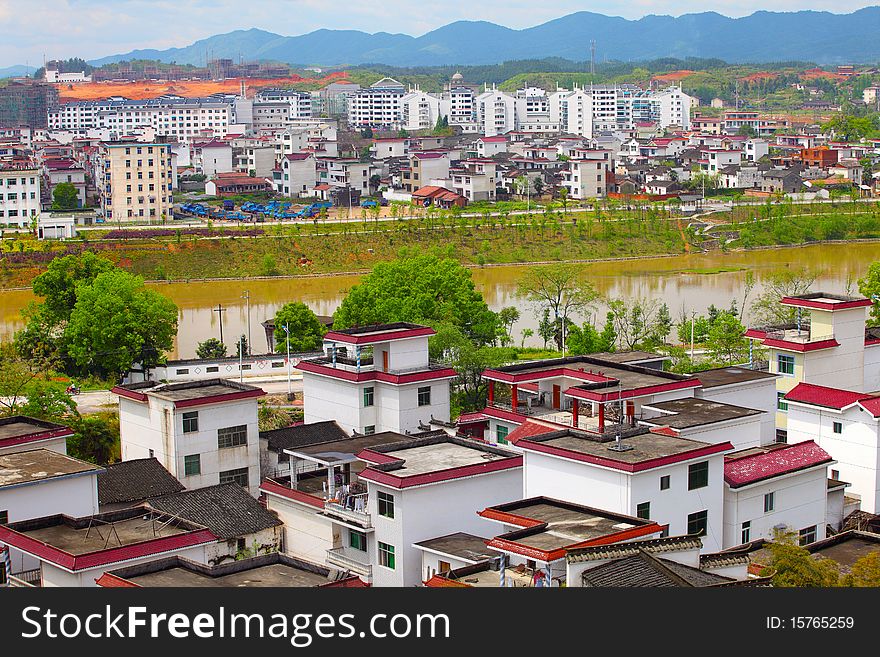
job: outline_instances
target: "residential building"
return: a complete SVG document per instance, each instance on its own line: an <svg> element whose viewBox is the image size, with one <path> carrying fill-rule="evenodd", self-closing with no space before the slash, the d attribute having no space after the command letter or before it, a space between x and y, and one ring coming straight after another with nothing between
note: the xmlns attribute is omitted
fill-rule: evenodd
<svg viewBox="0 0 880 657"><path fill-rule="evenodd" d="M48 159L43 162L43 178L46 184L44 188L49 199L53 199L53 193L56 186L63 183L71 184L76 188L77 192L78 207L86 207L86 185L85 170L83 166L70 159Z"/></svg>
<svg viewBox="0 0 880 657"><path fill-rule="evenodd" d="M95 182L98 189L101 215L107 220L118 221L158 220L171 217L173 204L172 191L176 184L176 172L169 144L127 142L123 143L102 143L97 154L95 170Z"/></svg>
<svg viewBox="0 0 880 657"><path fill-rule="evenodd" d="M280 165L281 182L278 191L286 197L305 196L310 196L312 188L317 184L318 179L315 156L310 153L292 153L283 156Z"/></svg>
<svg viewBox="0 0 880 657"><path fill-rule="evenodd" d="M55 423L19 415L4 418L0 418L0 455L41 448L46 449L62 454L67 454L66 440L74 435L73 430L65 426Z"/></svg>
<svg viewBox="0 0 880 657"><path fill-rule="evenodd" d="M406 93L404 85L391 78L386 77L378 81L367 88L362 88L355 91L348 97L348 123L353 128L361 128L366 127L390 129L398 129L402 124L403 117L402 100Z"/></svg>
<svg viewBox="0 0 880 657"><path fill-rule="evenodd" d="M213 139L205 142L194 141L191 146L192 154L192 164L196 171L208 177L212 178L221 173L228 173L233 171L233 149L229 142Z"/></svg>
<svg viewBox="0 0 880 657"><path fill-rule="evenodd" d="M272 190L273 184L266 178L260 178L244 173L231 172L218 174L204 185L206 194L214 196L225 196L268 192Z"/></svg>
<svg viewBox="0 0 880 657"><path fill-rule="evenodd" d="M444 152L433 151L412 153L409 157L409 167L400 171L404 190L411 193L420 188L431 184L433 180L448 179L450 172L450 162L448 154Z"/></svg>
<svg viewBox="0 0 880 657"><path fill-rule="evenodd" d="M47 128L47 115L51 113L57 105L59 96L57 88L47 83L24 78L11 80L0 89L0 126L28 126L32 128Z"/></svg>
<svg viewBox="0 0 880 657"><path fill-rule="evenodd" d="M12 226L27 227L40 212L41 208L41 173L38 167L29 161L0 162L0 223Z"/></svg>
<svg viewBox="0 0 880 657"><path fill-rule="evenodd" d="M758 416L760 424L760 446L776 442L776 414L777 410L776 385L778 374L748 367L727 366L710 370L703 370L696 373L702 385L695 392L696 397L708 400L763 411Z"/></svg>
<svg viewBox="0 0 880 657"><path fill-rule="evenodd" d="M240 485L256 496L260 478L259 436L257 418L257 399L265 394L260 388L224 379L211 379L179 383L160 384L151 381L117 386L111 390L119 397L121 448L122 460L156 457L165 468L188 488L192 489L232 482Z"/></svg>
<svg viewBox="0 0 880 657"><path fill-rule="evenodd" d="M437 575L442 575L452 570L498 560L498 552L487 547L488 539L464 532L455 532L449 534L416 542L412 546L422 553L421 571L423 579L427 586L431 578Z"/></svg>
<svg viewBox="0 0 880 657"><path fill-rule="evenodd" d="M154 458L136 459L107 464L102 472L98 473L97 483L98 507L93 513L113 511L134 506L141 506L150 499L183 491L185 487Z"/></svg>
<svg viewBox="0 0 880 657"><path fill-rule="evenodd" d="M569 197L573 199L581 199L600 198L606 196L609 174L613 164L610 151L606 150L599 150L588 152L578 150L579 159L571 159L566 164L568 168L563 170L563 180L562 185L568 189Z"/></svg>
<svg viewBox="0 0 880 657"><path fill-rule="evenodd" d="M430 363L428 357L428 338L436 332L428 327L401 322L332 331L325 334L323 346L325 355L321 358L302 360L297 367L303 372L303 404L306 424L334 419L344 430L363 434L388 431L401 433L419 430L420 423L426 423L432 418L450 421L450 380L457 375L451 368Z"/></svg>
<svg viewBox="0 0 880 657"><path fill-rule="evenodd" d="M779 444L741 450L727 454L724 461L724 509L723 548L729 548L760 539L772 540L776 531L795 532L801 545L824 539L826 534L828 493L828 467L836 464L830 455L811 439L795 444Z"/></svg>

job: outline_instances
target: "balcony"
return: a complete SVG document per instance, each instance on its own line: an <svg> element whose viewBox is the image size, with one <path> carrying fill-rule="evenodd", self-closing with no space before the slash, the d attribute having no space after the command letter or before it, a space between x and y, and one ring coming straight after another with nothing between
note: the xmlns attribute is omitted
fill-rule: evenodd
<svg viewBox="0 0 880 657"><path fill-rule="evenodd" d="M372 569L367 552L348 547L340 547L327 550L327 563L343 569L351 571L366 578L370 578L372 574Z"/></svg>
<svg viewBox="0 0 880 657"><path fill-rule="evenodd" d="M37 569L23 571L16 573L10 575L8 579L10 587L25 588L35 588L42 587L41 575L41 571L38 567Z"/></svg>
<svg viewBox="0 0 880 657"><path fill-rule="evenodd" d="M372 527L371 516L367 511L368 497L367 493L351 492L363 488L363 484L356 483L351 485L349 492L345 492L346 487L333 498L324 500L324 514L344 521L353 523L366 529Z"/></svg>

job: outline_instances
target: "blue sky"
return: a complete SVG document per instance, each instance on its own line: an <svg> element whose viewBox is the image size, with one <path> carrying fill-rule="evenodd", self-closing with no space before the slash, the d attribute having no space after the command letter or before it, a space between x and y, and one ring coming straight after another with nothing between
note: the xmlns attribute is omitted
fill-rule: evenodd
<svg viewBox="0 0 880 657"><path fill-rule="evenodd" d="M128 51L137 48L164 48L188 45L197 39L237 29L260 28L286 35L298 35L322 28L396 32L419 35L456 20L485 20L515 28L528 27L580 10L618 15L632 19L648 14L678 15L713 10L728 16L743 16L758 10L785 11L808 9L846 13L864 6L864 1L842 0L717 0L711 3L704 0L639 0L613 5L595 0L553 0L549 2L526 0L347 0L260 0L253 2L234 0L0 0L0 66L19 64L41 65L44 56L49 59L79 56L89 59Z"/></svg>

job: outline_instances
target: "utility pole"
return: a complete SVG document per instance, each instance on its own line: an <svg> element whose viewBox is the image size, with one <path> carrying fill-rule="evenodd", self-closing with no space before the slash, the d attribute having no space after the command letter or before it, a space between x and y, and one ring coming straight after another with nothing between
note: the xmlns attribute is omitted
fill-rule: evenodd
<svg viewBox="0 0 880 657"><path fill-rule="evenodd" d="M220 342L223 343L223 313L228 311L221 306L223 305L218 303L218 307L212 311L214 312L218 312L219 321L220 329Z"/></svg>
<svg viewBox="0 0 880 657"><path fill-rule="evenodd" d="M595 59L596 41L591 39L590 44L590 71L591 77L595 72Z"/></svg>
<svg viewBox="0 0 880 657"><path fill-rule="evenodd" d="M287 363L287 387L288 401L290 400L291 390L291 369L290 362L289 325L285 323L282 327L286 333Z"/></svg>
<svg viewBox="0 0 880 657"><path fill-rule="evenodd" d="M241 297L246 300L247 308L246 312L247 316L247 347L248 355L252 354L251 353L252 347L251 324L250 306L249 299L249 291L245 290Z"/></svg>
<svg viewBox="0 0 880 657"><path fill-rule="evenodd" d="M243 382L243 360L244 346L242 343L244 339L244 334L239 339L239 345L238 349L239 353L239 364L240 378L240 382Z"/></svg>
<svg viewBox="0 0 880 657"><path fill-rule="evenodd" d="M692 362L694 358L694 341L695 319L695 311L692 311L691 332L691 337L690 356Z"/></svg>

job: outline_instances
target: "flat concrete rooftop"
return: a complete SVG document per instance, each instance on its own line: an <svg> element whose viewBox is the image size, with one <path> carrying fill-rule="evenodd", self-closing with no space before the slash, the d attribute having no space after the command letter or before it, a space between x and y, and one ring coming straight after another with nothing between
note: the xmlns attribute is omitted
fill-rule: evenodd
<svg viewBox="0 0 880 657"><path fill-rule="evenodd" d="M86 526L79 528L63 522L30 530L22 530L21 533L75 556L112 548L149 541L157 538L177 535L192 531L192 527L186 524L179 526L173 523L169 524L158 519L153 520L139 516L108 523L95 523L90 528Z"/></svg>
<svg viewBox="0 0 880 657"><path fill-rule="evenodd" d="M216 576L207 575L182 567L177 567L137 576L130 576L125 579L142 587L201 587L226 588L237 587L241 588L252 587L313 587L328 583L329 579L323 575L282 563L277 563L257 567L239 572Z"/></svg>
<svg viewBox="0 0 880 657"><path fill-rule="evenodd" d="M17 485L60 477L91 472L95 474L102 472L103 468L94 465L47 449L35 449L22 452L0 455L0 487Z"/></svg>
<svg viewBox="0 0 880 657"><path fill-rule="evenodd" d="M193 386L188 386L184 385L180 387L163 386L159 388L145 391L149 394L164 399L172 401L180 401L198 399L209 397L228 395L243 391L239 388L220 383L212 383L207 385ZM252 386L247 386L246 390L253 391L259 390L259 388ZM237 384L245 387L248 384Z"/></svg>
<svg viewBox="0 0 880 657"><path fill-rule="evenodd" d="M40 421L27 418L12 418L7 422L0 422L0 440L25 436L46 431L61 429L66 428L62 425Z"/></svg>
<svg viewBox="0 0 880 657"><path fill-rule="evenodd" d="M778 375L766 371L732 366L697 372L693 375L698 378L702 384L703 388L707 389L715 387L765 379L775 379Z"/></svg>
<svg viewBox="0 0 880 657"><path fill-rule="evenodd" d="M880 538L876 539L858 534L852 536L826 546L810 550L813 556L829 558L841 565L845 571L849 571L856 561L870 553L880 551Z"/></svg>
<svg viewBox="0 0 880 657"><path fill-rule="evenodd" d="M514 514L547 523L546 529L514 539L516 543L544 550L553 550L636 527L637 523L629 522L623 518L604 514L584 508L570 507L544 502L540 502L509 510Z"/></svg>
<svg viewBox="0 0 880 657"><path fill-rule="evenodd" d="M663 411L668 414L640 421L653 426L667 426L678 429L683 429L752 416L761 415L763 411L722 403L700 398L684 398L676 400L654 403L642 407Z"/></svg>
<svg viewBox="0 0 880 657"><path fill-rule="evenodd" d="M394 470L394 475L400 477L408 477L438 471L490 462L512 457L514 454L504 455L452 442L439 442L437 443L383 452L387 456L406 461L402 467Z"/></svg>
<svg viewBox="0 0 880 657"><path fill-rule="evenodd" d="M296 448L285 449L286 452L311 456L326 463L352 461L353 457L363 450L375 447L411 441L414 437L392 432L382 432L376 434L362 435L342 440Z"/></svg>
<svg viewBox="0 0 880 657"><path fill-rule="evenodd" d="M633 448L627 451L616 451L612 448L616 441L604 442L590 439L587 435L567 431L567 435L540 441L540 444L566 450L585 455L612 460L627 464L634 464L649 460L678 455L710 446L708 443L656 433L645 433L621 439L622 444Z"/></svg>
<svg viewBox="0 0 880 657"><path fill-rule="evenodd" d="M418 542L413 545L456 557L474 563L498 557L498 552L487 548L485 539L468 533L459 532Z"/></svg>

